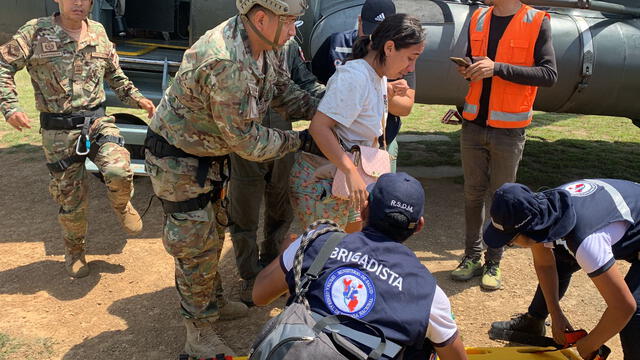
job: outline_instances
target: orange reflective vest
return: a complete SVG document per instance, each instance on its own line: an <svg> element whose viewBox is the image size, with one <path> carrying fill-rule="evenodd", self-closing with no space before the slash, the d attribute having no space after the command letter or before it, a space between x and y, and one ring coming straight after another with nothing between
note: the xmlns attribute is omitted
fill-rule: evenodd
<svg viewBox="0 0 640 360"><path fill-rule="evenodd" d="M494 75L492 80L487 121L487 125L496 128L520 128L525 127L531 122L533 113L533 105L537 91L537 87L513 83ZM546 12L534 9L524 4L511 20L498 44L495 60L497 62L523 66L534 66L534 48L544 18L549 16ZM487 56L490 24L493 7L477 9L472 16L469 29L471 53L472 56ZM482 79L470 83L469 90L465 98L463 117L467 120L471 121L475 120L478 114L483 84Z"/></svg>

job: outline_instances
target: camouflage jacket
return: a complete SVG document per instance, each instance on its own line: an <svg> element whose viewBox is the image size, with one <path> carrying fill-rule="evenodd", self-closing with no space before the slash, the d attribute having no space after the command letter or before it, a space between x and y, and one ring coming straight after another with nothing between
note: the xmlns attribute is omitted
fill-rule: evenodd
<svg viewBox="0 0 640 360"><path fill-rule="evenodd" d="M19 110L14 74L26 66L31 78L34 89L37 109L42 112L67 113L93 108L104 102L106 98L103 85L104 78L123 103L137 108L137 102L144 97L123 72L119 65L119 58L102 25L92 20L87 20L88 28L87 35L79 44L68 35L55 21L52 16L32 20L23 25L10 41L0 47L0 112L7 118L15 112Z"/></svg>
<svg viewBox="0 0 640 360"><path fill-rule="evenodd" d="M295 119L310 119L316 111L319 99L302 90L292 81L283 61L281 52L267 51L263 53L263 67L259 68L258 63L252 58L246 31L240 18L236 15L204 34L184 55L182 63L171 85L166 91L150 124L151 129L165 138L170 143L193 155L200 156L220 156L234 152L247 160L260 161L275 159L299 148L300 142L296 132L270 129L259 124L271 106Z"/></svg>
<svg viewBox="0 0 640 360"><path fill-rule="evenodd" d="M313 97L321 98L324 94L325 90L325 86L319 83L313 73L309 70L301 48L296 40L290 39L283 47L281 51L282 60L285 64L292 80L302 89L310 93ZM309 119L297 119L292 117L285 113L281 114L271 108L261 122L264 126L287 130L292 129L291 121L302 120L311 120Z"/></svg>

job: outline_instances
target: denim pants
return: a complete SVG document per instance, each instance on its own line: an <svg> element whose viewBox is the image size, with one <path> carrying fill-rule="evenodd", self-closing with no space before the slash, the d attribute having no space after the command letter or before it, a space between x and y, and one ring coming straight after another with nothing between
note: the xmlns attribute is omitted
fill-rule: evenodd
<svg viewBox="0 0 640 360"><path fill-rule="evenodd" d="M511 129L503 129L479 126L468 121L463 121L460 143L464 180L465 216L465 256L480 257L483 249L482 229L485 218L485 209L489 210L494 191L506 182L515 182L518 165L521 159L525 143L525 128ZM504 249L495 249L489 248L485 257L487 261L500 262Z"/></svg>

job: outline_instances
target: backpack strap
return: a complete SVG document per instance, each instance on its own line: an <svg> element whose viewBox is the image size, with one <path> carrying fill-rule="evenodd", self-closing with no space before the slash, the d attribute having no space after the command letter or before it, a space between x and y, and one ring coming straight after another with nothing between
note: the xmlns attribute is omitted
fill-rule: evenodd
<svg viewBox="0 0 640 360"><path fill-rule="evenodd" d="M304 253L309 244L322 235L331 232L343 233L337 224L329 220L318 220L309 226L303 235L302 234L300 245L295 255L293 267L295 287L294 298L294 302L301 302L302 296L307 290L303 291L303 279L304 281L304 286L308 287L309 278L306 274L302 277L302 266L304 258ZM316 262L323 261L319 264L320 270L324 266L332 250L332 247L324 260L322 260L320 254L314 261L313 266ZM321 229L316 228L321 225L329 225ZM340 241L338 240L336 244Z"/></svg>
<svg viewBox="0 0 640 360"><path fill-rule="evenodd" d="M323 269L324 266L334 249L346 235L346 233L339 231L335 231L329 238L322 247L309 268L301 278L296 278L296 299L302 299L306 292L311 281L316 280ZM304 302L308 309L308 305L305 298ZM302 252L302 256L304 256L304 249ZM298 251L302 250L302 245ZM302 263L300 260L300 267ZM319 235L313 239L319 237ZM298 256L297 252L296 256Z"/></svg>
<svg viewBox="0 0 640 360"><path fill-rule="evenodd" d="M306 277L313 279L317 279L325 264L329 258L331 254L335 248L347 234L343 232L334 232L329 238L323 246L313 262L305 274Z"/></svg>
<svg viewBox="0 0 640 360"><path fill-rule="evenodd" d="M374 350L367 357L371 359L378 359L380 355L384 355L390 358L394 358L402 351L403 347L395 342L386 339L383 332L375 326L361 320L344 315L337 315L325 316L311 311L311 316L317 323L313 329L318 331L327 330L333 334L337 334L350 339L358 343L366 346ZM356 322L367 328L372 330L377 336L372 335L361 331L356 330L345 325L346 322ZM350 351L349 346L345 346L338 338L334 337L334 340L346 349Z"/></svg>

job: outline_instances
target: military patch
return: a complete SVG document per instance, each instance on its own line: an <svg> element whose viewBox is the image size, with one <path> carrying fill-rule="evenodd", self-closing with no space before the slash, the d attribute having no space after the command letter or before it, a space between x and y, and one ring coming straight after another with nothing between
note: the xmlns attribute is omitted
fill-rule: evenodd
<svg viewBox="0 0 640 360"><path fill-rule="evenodd" d="M42 48L43 52L49 53L50 52L56 52L58 49L56 42L52 41L48 42L43 42L42 44Z"/></svg>
<svg viewBox="0 0 640 360"><path fill-rule="evenodd" d="M14 39L2 46L0 46L0 55L5 63L11 63L23 56L22 51L16 39Z"/></svg>
<svg viewBox="0 0 640 360"><path fill-rule="evenodd" d="M50 52L42 53L37 57L40 58L47 58L61 56L63 55L62 52L58 51L54 52Z"/></svg>
<svg viewBox="0 0 640 360"><path fill-rule="evenodd" d="M74 74L77 75L81 75L83 73L84 67L82 63L76 62L74 65Z"/></svg>
<svg viewBox="0 0 640 360"><path fill-rule="evenodd" d="M97 52L92 52L91 55L92 58L96 58L107 59L109 58L109 54L105 53Z"/></svg>

